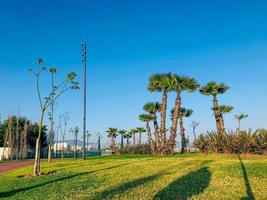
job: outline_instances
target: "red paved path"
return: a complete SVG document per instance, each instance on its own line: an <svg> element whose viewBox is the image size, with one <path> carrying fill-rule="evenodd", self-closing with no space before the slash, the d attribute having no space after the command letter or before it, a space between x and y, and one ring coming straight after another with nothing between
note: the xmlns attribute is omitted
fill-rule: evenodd
<svg viewBox="0 0 267 200"><path fill-rule="evenodd" d="M29 160L25 161L12 162L4 163L0 163L0 173L8 172L8 171L19 168L25 166L33 164L35 162L32 160Z"/></svg>

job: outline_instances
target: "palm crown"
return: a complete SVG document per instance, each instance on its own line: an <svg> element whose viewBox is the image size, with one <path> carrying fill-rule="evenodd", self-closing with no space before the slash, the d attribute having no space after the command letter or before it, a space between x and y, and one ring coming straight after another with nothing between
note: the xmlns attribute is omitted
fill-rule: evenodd
<svg viewBox="0 0 267 200"><path fill-rule="evenodd" d="M247 118L249 116L247 114L243 114L243 113L239 115L235 115L235 117L237 120L241 120Z"/></svg>
<svg viewBox="0 0 267 200"><path fill-rule="evenodd" d="M146 122L148 122L154 119L153 116L152 116L149 114L142 114L140 115L139 116L139 120Z"/></svg>
<svg viewBox="0 0 267 200"><path fill-rule="evenodd" d="M118 133L119 134L123 136L127 133L127 131L123 129L121 130L119 130Z"/></svg>
<svg viewBox="0 0 267 200"><path fill-rule="evenodd" d="M142 127L137 127L136 129L139 133L143 133L147 131Z"/></svg>
<svg viewBox="0 0 267 200"><path fill-rule="evenodd" d="M156 113L161 111L161 104L158 102L148 102L150 103L146 103L143 107L143 111L144 110L150 114L154 114L152 115L156 114Z"/></svg>
<svg viewBox="0 0 267 200"><path fill-rule="evenodd" d="M182 107L180 110L180 114L184 117L190 117L192 115L193 111L193 110Z"/></svg>
<svg viewBox="0 0 267 200"><path fill-rule="evenodd" d="M170 73L165 74L163 73L158 73L153 75L149 78L148 89L151 92L160 92L164 90L166 91L170 91L171 89L171 82L172 74Z"/></svg>
<svg viewBox="0 0 267 200"><path fill-rule="evenodd" d="M215 82L208 82L210 83L206 83L208 84L200 88L199 92L207 96L212 95L222 94L226 92L229 88L229 86L227 86L227 85L223 83L219 83L219 84Z"/></svg>
<svg viewBox="0 0 267 200"><path fill-rule="evenodd" d="M108 128L108 130L106 132L108 133L108 137L112 137L116 138L117 134L117 128Z"/></svg>
<svg viewBox="0 0 267 200"><path fill-rule="evenodd" d="M171 88L172 90L177 92L181 92L185 90L187 90L189 92L194 92L199 86L199 85L195 79L183 76L179 76L175 74L174 73L171 77L171 82L170 80Z"/></svg>
<svg viewBox="0 0 267 200"><path fill-rule="evenodd" d="M226 105L220 105L218 108L219 112L223 114L230 113L234 108L232 106ZM212 110L215 110L215 108L212 108Z"/></svg>

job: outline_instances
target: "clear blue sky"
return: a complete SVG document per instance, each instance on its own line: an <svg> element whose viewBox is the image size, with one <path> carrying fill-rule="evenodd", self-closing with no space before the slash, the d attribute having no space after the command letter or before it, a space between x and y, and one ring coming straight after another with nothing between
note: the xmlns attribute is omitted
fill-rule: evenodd
<svg viewBox="0 0 267 200"><path fill-rule="evenodd" d="M66 1L53 0L37 1L8 0L0 2L0 89L1 93L0 112L4 118L9 114L21 113L34 120L38 120L39 116L38 104L34 82L34 77L27 72L27 68L34 65L35 58L42 57L48 66L57 66L58 70L57 80L61 79L68 71L76 71L82 82L81 43L86 40L88 44L88 121L87 125L92 133L101 132L103 136L107 127L129 128L143 125L136 117L141 113L144 102L160 100L160 94L151 94L146 89L148 78L151 74L158 72L171 72L195 77L201 85L213 80L227 83L231 88L225 95L219 96L219 103L232 105L235 109L232 114L226 116L226 127L230 129L236 127L234 114L244 112L249 114L249 118L241 125L245 128L251 128L266 127L267 73L267 1L230 0L190 1L156 1L142 0L128 1L124 0ZM215 125L211 110L211 98L195 93L193 94L183 94L183 105L194 110L193 116L185 122L187 133L191 133L189 125L191 120L200 120L199 132L214 129ZM60 98L56 106L56 117L65 111L69 112L71 119L70 126L78 125L82 128L82 90L66 94ZM44 95L48 88L49 77L44 76L42 80L42 87ZM169 108L173 106L174 96L172 93L169 99Z"/></svg>

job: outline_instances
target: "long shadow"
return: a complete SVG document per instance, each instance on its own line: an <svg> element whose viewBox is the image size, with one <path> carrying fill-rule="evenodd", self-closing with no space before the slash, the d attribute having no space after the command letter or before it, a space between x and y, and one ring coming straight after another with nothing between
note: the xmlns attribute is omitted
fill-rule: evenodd
<svg viewBox="0 0 267 200"><path fill-rule="evenodd" d="M241 200L255 200L255 198L251 188L250 184L246 170L245 166L239 154L238 157L240 161L241 168L243 173L243 177L244 179L246 189L247 197L242 197Z"/></svg>
<svg viewBox="0 0 267 200"><path fill-rule="evenodd" d="M188 174L178 179L171 183L165 188L157 193L154 197L155 200L185 200L193 196L201 193L208 187L211 177L211 173L208 169L208 167L204 167L196 171L191 172Z"/></svg>
<svg viewBox="0 0 267 200"><path fill-rule="evenodd" d="M93 197L94 200L97 200L110 199L116 195L122 194L123 193L132 188L138 187L139 185L143 185L149 182L153 181L157 179L161 176L163 175L163 173L159 173L157 174L140 178L129 182L123 183L117 186L110 189L108 189L100 193Z"/></svg>
<svg viewBox="0 0 267 200"><path fill-rule="evenodd" d="M70 179L74 178L78 176L86 175L101 171L108 170L123 166L128 164L130 163L126 163L118 165L117 165L106 168L95 170L93 171L80 173L67 176L62 177L54 180L49 181L35 185L22 188L17 188L19 189L12 190L5 192L1 192L0 194L0 198L9 197L14 195L20 192L24 192L35 188L41 187L45 185L54 183Z"/></svg>

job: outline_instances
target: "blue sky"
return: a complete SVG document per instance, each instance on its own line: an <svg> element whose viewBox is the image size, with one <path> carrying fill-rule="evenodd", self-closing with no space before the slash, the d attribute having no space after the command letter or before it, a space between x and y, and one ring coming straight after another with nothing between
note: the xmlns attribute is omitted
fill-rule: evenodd
<svg viewBox="0 0 267 200"><path fill-rule="evenodd" d="M11 114L20 113L34 120L39 120L38 104L33 76L26 71L29 66L35 67L35 59L39 57L43 58L48 66L58 66L57 80L62 79L67 72L74 71L78 73L78 79L82 82L81 43L87 40L88 48L88 121L87 125L92 133L100 132L104 137L107 127L130 128L143 125L136 117L141 113L143 104L149 101L158 101L162 98L160 94L151 94L146 89L148 78L151 74L158 72L171 72L195 77L202 85L213 80L227 83L231 88L225 95L219 96L219 103L235 106L232 114L225 116L226 127L231 129L236 127L235 114L242 112L249 113L249 118L241 124L245 128L251 128L266 127L267 93L266 85L267 61L267 1L233 1L227 0L207 1L148 1L117 1L113 0L99 1L61 1L57 0L35 1L10 0L0 2L0 89L1 93L0 112L3 118ZM211 98L196 93L192 94L184 93L183 98L183 106L194 109L193 117L185 120L187 134L191 133L189 123L193 120L200 121L199 132L214 129L215 125L211 110ZM82 90L68 93L61 97L56 106L56 117L66 111L70 113L70 126L82 126ZM50 78L45 75L42 79L42 86L43 94L47 93ZM173 106L174 94L169 94L169 109Z"/></svg>

